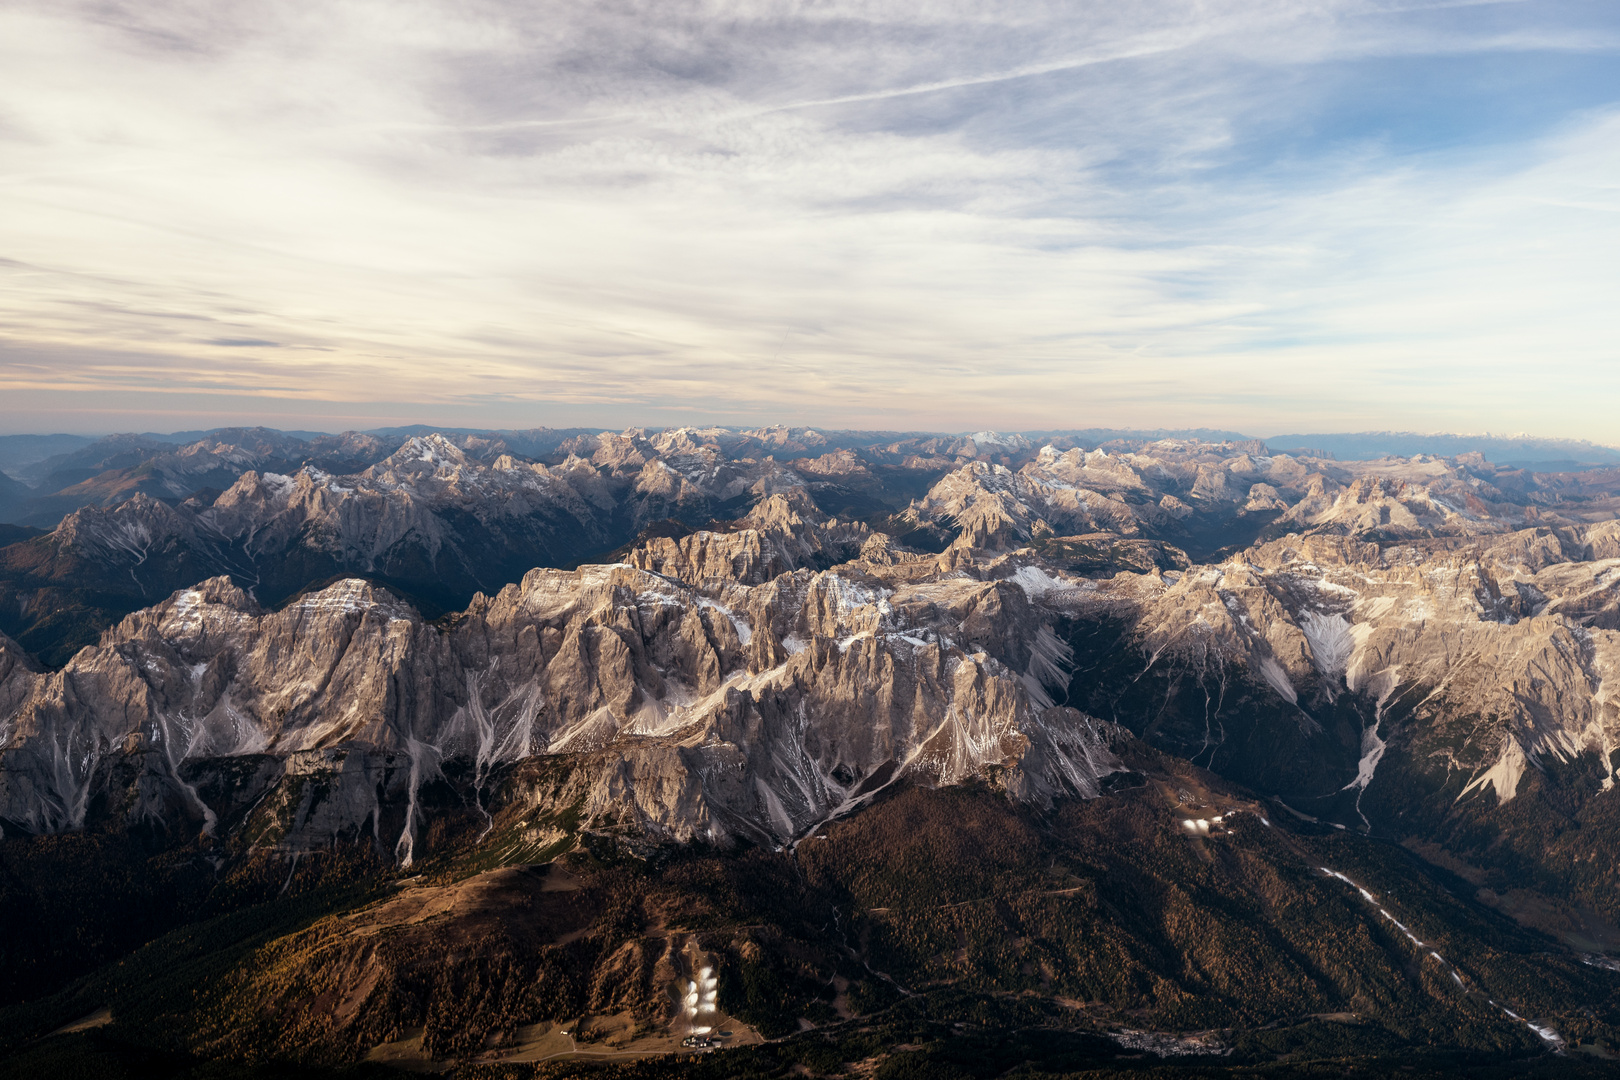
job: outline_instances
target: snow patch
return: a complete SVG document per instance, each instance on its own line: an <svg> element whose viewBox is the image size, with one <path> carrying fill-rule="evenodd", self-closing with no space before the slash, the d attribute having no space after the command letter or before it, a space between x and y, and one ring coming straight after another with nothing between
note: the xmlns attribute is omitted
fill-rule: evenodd
<svg viewBox="0 0 1620 1080"><path fill-rule="evenodd" d="M266 489L268 493L278 498L285 498L290 494L295 486L295 482L292 477L282 474L270 472L260 474L261 485Z"/></svg>
<svg viewBox="0 0 1620 1080"><path fill-rule="evenodd" d="M1397 684L1398 671L1398 667L1385 669L1374 676L1373 682L1379 684L1379 694L1376 701L1374 722L1363 729L1357 776L1340 790L1358 790L1356 809L1360 815L1360 794L1366 790L1371 783L1386 748L1386 744L1379 734L1386 705ZM1370 828L1370 823L1362 813L1363 822Z"/></svg>
<svg viewBox="0 0 1620 1080"><path fill-rule="evenodd" d="M1318 868L1321 872L1352 887L1387 920L1420 950L1429 949L1414 933L1390 912L1379 904L1371 892L1343 874L1324 866ZM1566 1044L1558 1032L1549 1025L1537 1023L1527 1020L1506 1006L1488 999L1491 1006L1499 1010L1510 1019L1524 1024L1553 1049L1562 1050ZM1456 985L1463 988L1464 982L1458 971L1444 960L1438 952L1431 949L1426 954L1447 968Z"/></svg>
<svg viewBox="0 0 1620 1080"><path fill-rule="evenodd" d="M306 596L297 601L295 606L298 611L313 613L318 612L344 614L362 613L375 605L361 597L360 593L365 583L358 579L348 579L320 592Z"/></svg>
<svg viewBox="0 0 1620 1080"><path fill-rule="evenodd" d="M169 622L174 632L189 634L201 628L202 622L201 610L205 602L204 593L195 589L188 589L178 594L173 600Z"/></svg>

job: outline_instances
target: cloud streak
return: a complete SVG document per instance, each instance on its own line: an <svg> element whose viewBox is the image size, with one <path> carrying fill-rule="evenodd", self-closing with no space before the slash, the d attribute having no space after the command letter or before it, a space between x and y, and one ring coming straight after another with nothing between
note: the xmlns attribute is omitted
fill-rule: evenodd
<svg viewBox="0 0 1620 1080"><path fill-rule="evenodd" d="M1358 3L927 4L322 4L297 1L240 7L184 3L10 5L0 19L0 323L0 424L15 430L84 415L192 416L217 399L220 420L268 413L372 416L381 397L399 420L484 414L490 423L624 423L686 409L696 418L919 427L1206 424L1265 432L1313 427L1526 428L1620 443L1612 380L1616 241L1617 87L1603 75L1553 72L1546 58L1613 51L1616 23L1600 5L1431 5L1395 10ZM1452 109L1424 109L1445 62Z"/></svg>

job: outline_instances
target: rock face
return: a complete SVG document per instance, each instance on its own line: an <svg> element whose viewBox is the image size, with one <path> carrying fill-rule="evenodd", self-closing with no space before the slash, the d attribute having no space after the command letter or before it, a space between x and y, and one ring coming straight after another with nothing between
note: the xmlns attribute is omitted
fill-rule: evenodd
<svg viewBox="0 0 1620 1080"><path fill-rule="evenodd" d="M775 428L743 433L686 430L574 436L547 464L440 436L413 436L356 474L245 472L221 495L173 504L144 495L69 516L54 533L5 550L33 584L0 600L56 618L64 580L121 576L154 595L52 671L12 640L0 638L0 825L12 832L141 828L296 853L354 840L408 863L447 806L483 822L522 816L531 855L586 831L630 842L793 843L898 779L937 787L979 779L1032 802L1095 794L1124 732L1248 786L1306 816L1399 839L1493 882L1570 890L1616 919L1614 870L1592 858L1593 843L1620 840L1613 768L1620 741L1620 530L1609 473L1542 477L1468 458L1346 463L1265 453L1262 446L1161 441L1104 451L992 438L852 440ZM427 581L454 582L472 601L442 619L411 602ZM527 568L618 539L642 531L616 561L564 569ZM844 513L877 494L876 513Z"/></svg>
<svg viewBox="0 0 1620 1080"><path fill-rule="evenodd" d="M351 579L267 613L226 579L210 579L128 619L58 672L44 673L11 659L3 684L8 713L0 735L0 819L30 832L81 828L91 816L244 831L292 851L368 834L410 860L420 822L416 795L452 763L466 767L476 799L497 769L533 755L563 755L574 767L566 784L542 794L542 810L575 809L587 826L652 839L786 842L898 776L934 785L990 776L1024 799L1091 793L1112 766L1106 727L1050 700L1064 686L1064 647L1018 585L960 577L944 583L886 583L879 570L854 563L833 571L794 570L757 586L727 581L700 588L626 565L534 572L491 599L480 598L451 630L433 627L385 591Z"/></svg>

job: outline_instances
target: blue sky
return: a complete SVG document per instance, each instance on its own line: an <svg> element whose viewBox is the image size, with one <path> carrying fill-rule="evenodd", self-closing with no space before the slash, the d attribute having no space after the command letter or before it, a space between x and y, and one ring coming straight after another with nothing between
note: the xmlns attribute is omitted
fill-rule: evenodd
<svg viewBox="0 0 1620 1080"><path fill-rule="evenodd" d="M417 421L492 425L780 422L891 428L1214 426L1257 433L1382 429L1518 432L1620 441L1620 8L1610 3L1133 2L731 3L58 3L0 5L0 428L11 431L193 428L231 421L332 428Z"/></svg>

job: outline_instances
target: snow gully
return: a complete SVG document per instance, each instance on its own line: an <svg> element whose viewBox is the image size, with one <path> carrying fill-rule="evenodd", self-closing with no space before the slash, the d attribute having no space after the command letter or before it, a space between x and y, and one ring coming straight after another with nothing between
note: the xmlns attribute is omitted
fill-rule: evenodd
<svg viewBox="0 0 1620 1080"><path fill-rule="evenodd" d="M1443 965L1459 987L1465 987L1464 981L1458 970L1422 941L1390 912L1379 904L1371 892L1345 875L1329 868L1318 866L1319 870L1327 876L1340 880L1354 889L1387 920L1397 928L1419 949L1428 949L1428 956ZM1562 1053L1567 1043L1551 1025L1538 1024L1521 1016L1506 1006L1487 997L1488 1003L1512 1020L1524 1024L1552 1049Z"/></svg>

